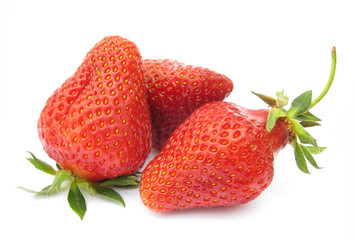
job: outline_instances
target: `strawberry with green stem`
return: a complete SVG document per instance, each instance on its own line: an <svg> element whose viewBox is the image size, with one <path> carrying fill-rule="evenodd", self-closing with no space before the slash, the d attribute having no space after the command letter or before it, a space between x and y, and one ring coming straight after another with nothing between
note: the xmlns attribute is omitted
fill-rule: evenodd
<svg viewBox="0 0 355 240"><path fill-rule="evenodd" d="M317 154L324 150L324 147L318 147L317 141L305 129L305 127L320 126L319 121L322 121L310 112L311 109L322 100L329 90L333 82L335 74L336 64L336 50L333 46L332 55L332 61L331 72L327 83L325 87L318 97L312 101L312 91L310 90L305 92L292 101L291 107L288 111L283 108L288 102L288 97L284 95L283 91L277 93L277 99L260 94L254 93L256 95L266 102L271 108L267 117L267 121L266 128L269 133L276 124L279 119L286 121L291 131L291 139L289 143L293 146L296 162L299 169L307 174L309 171L306 163L306 159L315 168L319 169L317 164L312 155ZM311 145L306 147L304 144Z"/></svg>
<svg viewBox="0 0 355 240"><path fill-rule="evenodd" d="M276 99L260 94L256 94L271 106L271 109L252 110L227 102L214 102L208 103L199 108L176 129L161 152L149 163L142 173L140 184L140 195L144 204L154 211L169 211L175 209L183 209L197 207L227 206L246 203L258 197L269 185L273 179L274 171L273 165L275 156L288 144L293 145L297 166L302 171L308 174L307 160L314 168L319 168L312 154L318 154L325 149L318 146L317 141L306 131L304 127L317 126L320 119L309 112L327 93L333 81L336 67L336 51L333 47L331 73L327 85L319 96L312 102L312 92L308 91L302 94L294 100L288 110L284 108L288 102L288 98L282 92L278 93Z"/></svg>
<svg viewBox="0 0 355 240"><path fill-rule="evenodd" d="M68 197L69 204L78 215L82 218L87 209L79 188L86 189L91 195L100 194L117 200L123 204L121 196L109 187L122 185L122 181L131 180L132 185L137 186L136 177L135 173L142 167L151 149L151 125L149 109L145 93L145 87L142 60L139 50L134 42L119 36L107 36L96 44L87 54L75 73L64 82L52 95L47 101L41 113L38 123L38 131L40 140L46 153L57 162L58 171L33 156L27 159L38 168L56 176L51 186L41 191L51 195L54 191L59 191L64 180L72 181Z"/></svg>

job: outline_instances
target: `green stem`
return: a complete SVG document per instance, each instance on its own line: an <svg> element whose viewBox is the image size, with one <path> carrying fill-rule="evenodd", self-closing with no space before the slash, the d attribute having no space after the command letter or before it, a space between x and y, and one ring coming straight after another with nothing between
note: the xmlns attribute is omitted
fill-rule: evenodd
<svg viewBox="0 0 355 240"><path fill-rule="evenodd" d="M332 61L331 72L327 83L325 87L319 96L314 100L312 102L309 109L310 109L315 106L318 102L320 102L327 93L331 86L335 75L336 65L336 49L334 46L331 53L332 55Z"/></svg>

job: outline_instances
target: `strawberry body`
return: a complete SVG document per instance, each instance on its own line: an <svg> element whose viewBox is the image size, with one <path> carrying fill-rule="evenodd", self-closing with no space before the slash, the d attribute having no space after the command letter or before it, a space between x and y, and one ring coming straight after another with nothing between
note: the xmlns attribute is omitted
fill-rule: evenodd
<svg viewBox="0 0 355 240"><path fill-rule="evenodd" d="M226 206L246 203L256 198L272 181L274 172L273 165L274 157L289 141L289 135L287 124L280 119L270 133L264 128L269 110L250 110L231 103L223 102L210 102L199 108L176 129L163 149L147 166L143 171L140 186L140 195L145 205L155 211L169 211L175 209L181 209L198 207Z"/></svg>
<svg viewBox="0 0 355 240"><path fill-rule="evenodd" d="M96 181L134 173L142 167L150 151L151 133L151 126L149 110L145 94L142 61L138 48L133 42L118 36L108 36L96 44L87 54L77 71L58 88L48 100L40 116L38 124L39 137L46 153L52 158L65 170L71 170L73 174L92 181Z"/></svg>
<svg viewBox="0 0 355 240"><path fill-rule="evenodd" d="M233 84L231 80L225 76L203 67L197 67L166 59L160 60L146 59L143 66L145 75L146 89L151 116L152 126L152 147L160 151L174 130L197 108L208 102L216 101L220 101L226 98L233 89Z"/></svg>

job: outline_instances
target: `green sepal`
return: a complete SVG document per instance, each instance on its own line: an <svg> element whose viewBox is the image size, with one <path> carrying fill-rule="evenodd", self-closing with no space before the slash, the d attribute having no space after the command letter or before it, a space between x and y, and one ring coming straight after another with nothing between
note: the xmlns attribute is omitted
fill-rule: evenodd
<svg viewBox="0 0 355 240"><path fill-rule="evenodd" d="M310 146L306 146L306 147L309 151L311 154L319 154L324 151L327 147L318 147L318 149L314 148L316 147Z"/></svg>
<svg viewBox="0 0 355 240"><path fill-rule="evenodd" d="M277 100L276 104L278 108L281 108L287 105L289 100L289 98L284 94L284 90L280 91L282 92L278 92L276 93L277 99Z"/></svg>
<svg viewBox="0 0 355 240"><path fill-rule="evenodd" d="M302 121L300 124L304 127L309 127L320 126L322 125L317 122L311 121Z"/></svg>
<svg viewBox="0 0 355 240"><path fill-rule="evenodd" d="M95 188L93 187L92 183L85 181L81 181L83 182L77 182L78 187L85 189L88 194L92 196L96 196L97 193Z"/></svg>
<svg viewBox="0 0 355 240"><path fill-rule="evenodd" d="M29 161L39 170L40 170L46 173L51 175L55 175L56 174L56 170L48 164L45 162L37 158L31 152L27 152L33 157L31 158L25 158Z"/></svg>
<svg viewBox="0 0 355 240"><path fill-rule="evenodd" d="M295 117L308 111L311 105L312 101L312 91L306 91L296 98L293 101L290 108L287 112L287 118L292 119L296 118Z"/></svg>
<svg viewBox="0 0 355 240"><path fill-rule="evenodd" d="M119 176L119 177L107 180L99 184L99 186L104 187L137 187L139 186L139 182L137 179L137 175L133 174L131 175L123 176Z"/></svg>
<svg viewBox="0 0 355 240"><path fill-rule="evenodd" d="M253 94L257 96L267 104L271 107L276 107L277 105L277 100L274 98L263 94L257 93L252 91Z"/></svg>
<svg viewBox="0 0 355 240"><path fill-rule="evenodd" d="M311 154L320 154L326 147L318 147L317 142L305 129L305 127L321 126L319 125L320 119L311 113L310 110L322 100L330 88L333 82L335 74L337 58L336 55L336 49L334 46L331 53L332 55L332 62L330 75L326 85L321 93L312 102L312 91L306 91L293 100L289 109L286 113L284 124L286 124L286 130L289 134L290 143L294 148L294 152L298 168L305 173L309 173L307 165L307 161L318 170L320 168ZM258 93L253 93L273 108L269 113L266 125L266 130L269 131L273 128L280 117L284 117L285 110L282 108L288 104L288 98L284 95L284 91L276 92L277 99ZM312 146L306 146L302 144L309 144ZM297 143L299 139L301 143Z"/></svg>
<svg viewBox="0 0 355 240"><path fill-rule="evenodd" d="M319 148L317 144L316 139L313 138L304 128L297 120L291 119L290 120L293 127L293 131L294 131L301 142L301 143L310 144L316 148L317 149Z"/></svg>
<svg viewBox="0 0 355 240"><path fill-rule="evenodd" d="M58 170L63 170L61 166L57 163L56 162L56 166Z"/></svg>
<svg viewBox="0 0 355 240"><path fill-rule="evenodd" d="M125 207L125 203L123 199L119 193L118 193L114 190L110 188L102 187L96 186L98 187L95 187L97 194L107 197L120 203Z"/></svg>
<svg viewBox="0 0 355 240"><path fill-rule="evenodd" d="M57 190L57 192L60 192L60 190L62 183L66 180L72 180L72 178L70 174L70 171L64 170L58 170L56 174L52 184L49 189L47 195L48 193L48 196L52 194L54 190Z"/></svg>
<svg viewBox="0 0 355 240"><path fill-rule="evenodd" d="M321 119L320 119L311 113L309 112L305 112L307 113L299 114L297 116L296 115L294 119L301 121L315 121L313 122L321 121Z"/></svg>
<svg viewBox="0 0 355 240"><path fill-rule="evenodd" d="M275 125L277 120L283 117L286 117L286 111L284 109L278 108L271 108L268 114L267 119L266 127L267 131L271 131Z"/></svg>
<svg viewBox="0 0 355 240"><path fill-rule="evenodd" d="M305 173L310 174L309 170L308 169L305 157L303 152L300 146L297 141L294 141L293 145L294 147L294 153L297 165L300 170Z"/></svg>
<svg viewBox="0 0 355 240"><path fill-rule="evenodd" d="M322 168L318 166L313 156L312 157L312 153L308 150L306 146L302 145L300 145L302 151L304 155L308 161L313 167L317 169L321 169Z"/></svg>
<svg viewBox="0 0 355 240"><path fill-rule="evenodd" d="M139 187L139 182L138 177L139 171L135 174L125 176L121 176L114 179L107 180L101 183L87 181L79 177L72 175L71 171L63 170L57 162L56 166L58 170L54 170L51 166L43 161L38 159L31 153L32 158L27 158L36 168L47 173L55 176L52 184L44 188L40 191L36 191L30 190L26 188L20 187L19 188L27 192L39 195L45 195L49 196L55 193L60 191L63 183L65 180L71 181L67 198L69 204L72 209L80 218L82 220L85 214L86 210L86 202L84 197L80 190L81 189L85 189L92 197L98 194L114 200L119 203L125 207L125 203L121 195L114 190L109 187Z"/></svg>
<svg viewBox="0 0 355 240"><path fill-rule="evenodd" d="M73 181L70 186L70 187L67 199L69 204L72 209L80 218L82 220L84 215L86 211L86 203L85 199L77 185L75 181Z"/></svg>
<svg viewBox="0 0 355 240"><path fill-rule="evenodd" d="M52 186L50 185L44 188L40 191L35 191L22 187L18 187L18 188L27 192L30 193L38 195L48 195L49 188Z"/></svg>

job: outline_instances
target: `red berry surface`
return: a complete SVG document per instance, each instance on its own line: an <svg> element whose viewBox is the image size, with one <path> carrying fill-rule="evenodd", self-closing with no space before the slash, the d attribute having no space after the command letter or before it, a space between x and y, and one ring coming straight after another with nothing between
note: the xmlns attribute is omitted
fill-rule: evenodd
<svg viewBox="0 0 355 240"><path fill-rule="evenodd" d="M230 94L233 89L233 83L228 77L206 68L187 65L177 61L165 59L163 60L145 59L143 65L144 69L147 95L151 114L152 128L152 147L158 150L161 150L175 129L197 108L208 102L224 100Z"/></svg>
<svg viewBox="0 0 355 240"><path fill-rule="evenodd" d="M63 169L72 171L73 174L92 181L97 181L122 175L127 175L138 171L143 165L151 149L151 126L149 110L145 93L145 87L141 56L138 48L135 43L119 36L108 36L96 44L87 54L77 71L58 88L48 100L40 116L38 127L39 136L44 149L50 157L54 159Z"/></svg>
<svg viewBox="0 0 355 240"><path fill-rule="evenodd" d="M266 129L266 120L269 110L252 110L244 108L232 103L222 102L210 102L199 108L176 129L163 149L148 165L143 172L140 184L140 195L145 205L155 211L169 211L175 209L182 209L198 207L226 206L246 203L256 198L268 187L273 178L274 171L273 164L275 155L289 142L289 132L285 121L279 120L270 133Z"/></svg>

